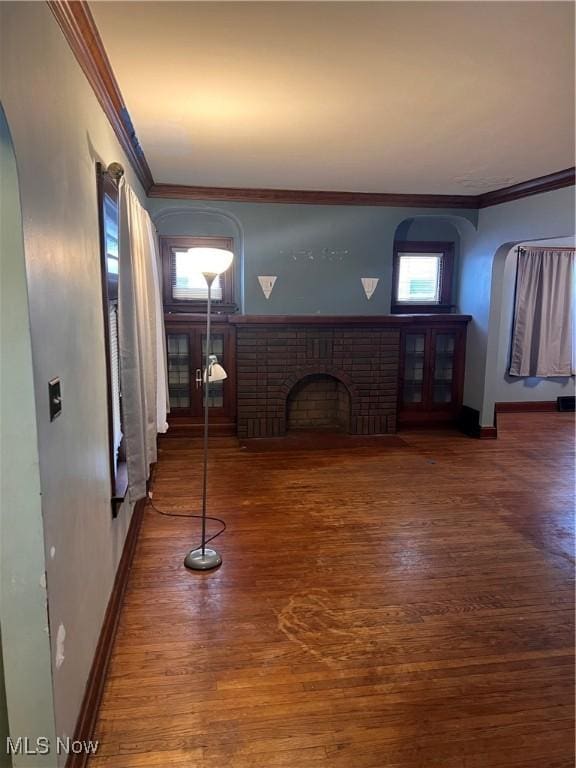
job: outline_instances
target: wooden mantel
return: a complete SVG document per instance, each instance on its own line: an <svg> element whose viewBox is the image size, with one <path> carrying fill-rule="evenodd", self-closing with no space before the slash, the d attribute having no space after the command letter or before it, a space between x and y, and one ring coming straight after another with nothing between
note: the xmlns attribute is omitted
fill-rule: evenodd
<svg viewBox="0 0 576 768"><path fill-rule="evenodd" d="M452 314L417 314L383 315L260 315L226 314L212 313L212 322L231 324L235 326L246 325L296 325L321 326L364 325L394 327L420 325L434 326L456 323L467 323L472 319L472 315ZM167 322L206 323L206 314L173 312L164 314Z"/></svg>
<svg viewBox="0 0 576 768"><path fill-rule="evenodd" d="M403 315L260 315L220 314L212 312L212 322L223 323L229 323L233 325L289 325L388 325L395 326L422 323L428 325L440 325L457 322L468 323L472 319L472 315L433 314ZM165 312L164 317L169 321L175 323L180 321L188 323L206 323L206 315L194 312Z"/></svg>
<svg viewBox="0 0 576 768"><path fill-rule="evenodd" d="M237 325L275 325L279 324L302 325L323 325L336 326L345 325L384 326L393 327L419 324L428 325L445 325L449 323L468 323L473 317L469 315L449 314L404 314L402 315L376 315L372 316L344 315L340 316L322 315L228 315L228 322Z"/></svg>

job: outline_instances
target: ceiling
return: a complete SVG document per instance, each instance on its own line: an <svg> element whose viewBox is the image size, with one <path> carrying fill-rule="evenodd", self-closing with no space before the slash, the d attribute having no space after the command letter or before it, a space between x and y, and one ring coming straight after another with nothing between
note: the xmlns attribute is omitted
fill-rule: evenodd
<svg viewBox="0 0 576 768"><path fill-rule="evenodd" d="M567 2L93 2L89 4L156 183L193 185L433 194L478 194L570 167L574 164L574 4Z"/></svg>

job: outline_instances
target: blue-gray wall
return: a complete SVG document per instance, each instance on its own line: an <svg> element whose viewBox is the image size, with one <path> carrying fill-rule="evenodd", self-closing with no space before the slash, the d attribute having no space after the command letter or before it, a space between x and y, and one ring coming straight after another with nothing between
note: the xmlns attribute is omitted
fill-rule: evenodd
<svg viewBox="0 0 576 768"><path fill-rule="evenodd" d="M5 688L4 669L2 651L2 640L0 635L0 768L11 768L12 762L10 757L6 750L7 739L9 735L8 715Z"/></svg>
<svg viewBox="0 0 576 768"><path fill-rule="evenodd" d="M441 239L459 241L458 226L474 227L477 211L464 211L404 208L236 203L208 203L193 201L150 199L147 204L160 235L226 235L234 237L237 257L236 274L240 285L238 301L245 314L387 314L390 310L393 243L398 229L398 239ZM258 282L258 275L276 275L277 279L270 299L266 300ZM362 287L361 277L379 277L379 283L371 299L367 300Z"/></svg>
<svg viewBox="0 0 576 768"><path fill-rule="evenodd" d="M393 239L452 240L456 243L455 291L457 310L473 316L468 335L467 364L464 403L481 411L482 425L491 424L496 390L505 256L514 244L531 239L567 236L574 233L574 188L567 188L476 211L462 211L403 208L236 203L149 199L148 206L161 235L229 235L235 239L237 254L238 300L242 311L248 314L386 314L390 311ZM258 275L277 275L277 280L270 301L266 300L258 283ZM380 282L370 302L365 298L360 277L378 277Z"/></svg>
<svg viewBox="0 0 576 768"><path fill-rule="evenodd" d="M574 215L575 195L574 187L569 187L480 210L477 232L471 229L463 230L461 250L458 303L461 311L474 316L468 332L464 403L480 411L482 426L492 425L499 378L498 373L505 265L506 257L512 247L521 242L575 235Z"/></svg>

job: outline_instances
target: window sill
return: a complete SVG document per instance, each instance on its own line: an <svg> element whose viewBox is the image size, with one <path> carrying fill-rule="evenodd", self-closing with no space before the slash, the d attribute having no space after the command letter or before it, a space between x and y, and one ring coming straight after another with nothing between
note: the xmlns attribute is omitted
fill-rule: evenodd
<svg viewBox="0 0 576 768"><path fill-rule="evenodd" d="M124 461L118 463L113 495L111 500L112 508L112 517L115 518L118 516L119 510L127 495L128 489L128 478L127 463Z"/></svg>
<svg viewBox="0 0 576 768"><path fill-rule="evenodd" d="M164 312L170 314L188 313L193 314L206 314L207 306L206 300L199 302L186 302L176 303L164 302ZM235 303L212 302L212 315L217 314L233 314L238 312L238 307Z"/></svg>
<svg viewBox="0 0 576 768"><path fill-rule="evenodd" d="M455 305L449 304L422 304L403 303L399 304L392 304L391 309L391 314L450 314Z"/></svg>

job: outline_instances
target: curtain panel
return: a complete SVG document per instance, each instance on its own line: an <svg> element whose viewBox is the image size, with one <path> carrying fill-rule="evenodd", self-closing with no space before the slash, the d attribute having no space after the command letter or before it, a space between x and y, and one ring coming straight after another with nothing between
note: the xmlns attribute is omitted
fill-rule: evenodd
<svg viewBox="0 0 576 768"><path fill-rule="evenodd" d="M545 378L571 375L573 371L573 293L574 251L531 248L519 253L518 260L514 322L509 375L523 377L531 376Z"/></svg>
<svg viewBox="0 0 576 768"><path fill-rule="evenodd" d="M158 265L158 245L155 231L148 213L142 206L130 186L122 178L119 189L119 256L118 313L120 356L120 377L122 397L122 417L128 474L129 499L133 502L146 496L146 483L149 477L151 464L155 463L157 456L156 441L157 433L167 431L167 382L163 316Z"/></svg>

